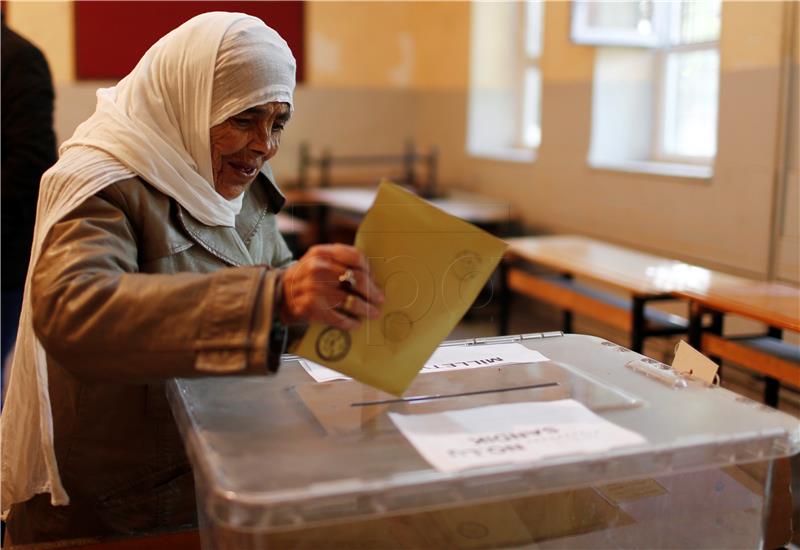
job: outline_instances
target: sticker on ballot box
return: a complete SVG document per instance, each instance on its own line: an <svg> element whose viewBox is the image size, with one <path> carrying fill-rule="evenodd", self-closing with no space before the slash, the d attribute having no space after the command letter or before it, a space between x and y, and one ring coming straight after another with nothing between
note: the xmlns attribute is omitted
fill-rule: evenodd
<svg viewBox="0 0 800 550"><path fill-rule="evenodd" d="M408 415L389 413L391 420L421 455L437 470L451 472L477 467L532 461L563 455L599 453L615 448L641 444L647 442L642 436L603 419L575 400L567 399L557 401L504 404L428 414Z"/></svg>
<svg viewBox="0 0 800 550"><path fill-rule="evenodd" d="M503 344L487 344L476 346L447 346L439 347L427 360L421 370L421 374L488 367L498 367L506 365L542 362L550 360L537 350L532 350L519 343L507 343ZM301 357L300 362L306 372L318 382L325 382L333 380L349 380L350 377Z"/></svg>

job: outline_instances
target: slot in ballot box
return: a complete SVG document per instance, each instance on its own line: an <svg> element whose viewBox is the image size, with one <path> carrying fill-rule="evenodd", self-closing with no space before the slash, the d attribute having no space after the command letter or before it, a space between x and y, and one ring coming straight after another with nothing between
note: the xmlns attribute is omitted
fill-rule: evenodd
<svg viewBox="0 0 800 550"><path fill-rule="evenodd" d="M549 333L445 343L453 346L516 341L543 354L547 361L420 374L401 400L351 380L317 383L294 357L286 356L276 377L175 380L168 387L170 401L194 467L202 543L205 549L310 548L492 548L496 547L651 548L757 548L763 545L775 459L800 451L800 422L792 417L720 388L672 376L668 366L596 337ZM392 423L389 412L413 415L510 403L550 401L575 399L603 418L646 438L645 443L594 453L568 455L443 473L431 467Z"/></svg>

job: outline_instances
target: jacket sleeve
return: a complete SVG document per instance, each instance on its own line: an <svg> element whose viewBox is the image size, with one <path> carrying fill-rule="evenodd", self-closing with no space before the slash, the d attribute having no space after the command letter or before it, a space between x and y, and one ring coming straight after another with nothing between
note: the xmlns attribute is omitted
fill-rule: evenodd
<svg viewBox="0 0 800 550"><path fill-rule="evenodd" d="M140 382L172 377L206 376L216 374L266 374L269 360L269 344L277 282L282 272L262 266L226 268L210 273L147 274L138 272L136 237L124 213L101 194L92 197L54 226L48 234L33 274L32 290L34 330L50 357L79 377L120 381ZM279 359L272 353L272 362Z"/></svg>

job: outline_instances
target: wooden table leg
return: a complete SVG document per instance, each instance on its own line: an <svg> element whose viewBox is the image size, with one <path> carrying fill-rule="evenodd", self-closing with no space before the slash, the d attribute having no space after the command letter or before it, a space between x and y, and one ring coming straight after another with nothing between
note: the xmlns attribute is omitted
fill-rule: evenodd
<svg viewBox="0 0 800 550"><path fill-rule="evenodd" d="M642 353L643 349L645 334L645 309L646 299L639 296L633 296L632 301L631 314L632 318L631 327L631 350L638 353Z"/></svg>
<svg viewBox="0 0 800 550"><path fill-rule="evenodd" d="M780 383L777 379L767 376L764 380L765 385L764 390L764 403L769 406L774 408L778 408L779 400Z"/></svg>
<svg viewBox="0 0 800 550"><path fill-rule="evenodd" d="M778 408L779 400L780 383L777 379L767 376L764 381L765 382L764 393L764 403L769 406L776 408ZM783 331L779 328L770 326L767 330L767 336L778 339L782 339Z"/></svg>
<svg viewBox="0 0 800 550"><path fill-rule="evenodd" d="M689 307L689 312L688 343L697 350L701 350L702 346L702 325L704 309L698 303L691 301Z"/></svg>
<svg viewBox="0 0 800 550"><path fill-rule="evenodd" d="M509 329L510 313L512 293L508 280L509 267L506 261L501 261L499 266L500 272L500 306L498 328L500 336L508 334Z"/></svg>
<svg viewBox="0 0 800 550"><path fill-rule="evenodd" d="M767 336L778 339L782 339L783 335L783 330L779 328L770 326L767 330Z"/></svg>
<svg viewBox="0 0 800 550"><path fill-rule="evenodd" d="M319 205L318 216L317 223L318 221L318 243L328 243L330 238L330 208L326 205Z"/></svg>
<svg viewBox="0 0 800 550"><path fill-rule="evenodd" d="M709 329L710 332L721 337L723 332L723 313L715 311L711 311L711 323ZM721 382L723 375L722 358L713 355L708 357L719 366L717 373Z"/></svg>
<svg viewBox="0 0 800 550"><path fill-rule="evenodd" d="M573 315L572 311L568 310L563 310L562 315L562 330L565 334L569 334L573 333ZM561 277L566 280L571 280L574 278L572 274L567 273L563 273Z"/></svg>

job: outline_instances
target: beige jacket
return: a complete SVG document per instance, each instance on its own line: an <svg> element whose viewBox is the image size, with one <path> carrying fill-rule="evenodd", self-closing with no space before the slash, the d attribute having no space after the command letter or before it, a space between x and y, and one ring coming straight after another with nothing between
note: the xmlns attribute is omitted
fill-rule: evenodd
<svg viewBox="0 0 800 550"><path fill-rule="evenodd" d="M176 202L136 177L116 183L93 196L52 228L33 276L34 328L48 355L49 389L53 413L55 445L60 475L72 502L66 507L50 507L46 494L11 508L9 530L13 543L147 531L195 522L195 507L191 472L165 396L164 381L169 378L229 374L263 375L278 362L280 350L268 350L279 270L291 261L291 253L276 228L275 215L285 200L269 179L261 175L246 194L235 228L203 226Z"/></svg>

